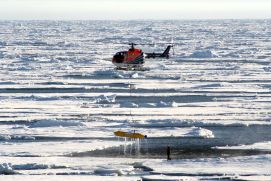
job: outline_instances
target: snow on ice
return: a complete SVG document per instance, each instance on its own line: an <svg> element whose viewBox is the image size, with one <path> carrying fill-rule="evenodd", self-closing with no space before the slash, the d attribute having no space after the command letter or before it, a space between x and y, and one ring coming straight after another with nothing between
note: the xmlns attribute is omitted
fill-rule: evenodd
<svg viewBox="0 0 271 181"><path fill-rule="evenodd" d="M220 179L237 180L270 180L270 134L271 128L270 109L271 95L270 62L271 20L202 20L200 21L0 21L0 172L2 180L160 180L216 180ZM130 46L119 44L123 42L146 43L153 43L171 42L172 37L176 43L173 53L169 59L148 59L144 66L149 70L140 72L116 70L111 60L113 54L126 49ZM118 130L141 133L149 137L143 140L131 140L115 137L114 132ZM158 44L154 46L137 46L145 52L162 52L167 45ZM165 149L169 145L171 149L173 160L167 162Z"/></svg>

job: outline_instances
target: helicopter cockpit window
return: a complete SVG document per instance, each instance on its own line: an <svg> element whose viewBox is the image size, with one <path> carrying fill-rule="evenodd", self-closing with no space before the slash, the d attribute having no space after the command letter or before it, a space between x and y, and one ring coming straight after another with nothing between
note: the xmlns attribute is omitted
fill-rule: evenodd
<svg viewBox="0 0 271 181"><path fill-rule="evenodd" d="M122 56L125 54L123 52L119 52L115 55Z"/></svg>

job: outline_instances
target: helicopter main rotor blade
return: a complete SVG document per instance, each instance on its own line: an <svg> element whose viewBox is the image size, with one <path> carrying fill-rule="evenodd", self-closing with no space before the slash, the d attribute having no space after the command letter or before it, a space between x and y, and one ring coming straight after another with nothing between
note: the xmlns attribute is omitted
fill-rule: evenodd
<svg viewBox="0 0 271 181"><path fill-rule="evenodd" d="M136 46L137 45L154 45L154 43L134 43L128 42L125 42L121 43L111 43L114 44L127 45L132 45L132 44Z"/></svg>

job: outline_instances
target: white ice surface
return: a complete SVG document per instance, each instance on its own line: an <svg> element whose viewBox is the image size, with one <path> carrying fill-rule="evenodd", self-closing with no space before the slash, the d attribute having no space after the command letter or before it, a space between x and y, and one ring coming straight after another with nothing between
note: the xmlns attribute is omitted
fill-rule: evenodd
<svg viewBox="0 0 271 181"><path fill-rule="evenodd" d="M50 156L69 155L73 153L84 152L98 150L102 150L106 148L122 146L120 145L128 145L133 143L128 141L126 142L122 140L120 141L93 140L89 140L85 141L84 140L76 141L78 140L74 140L72 141L55 141L37 142L15 143L16 144L6 143L2 143L1 147L0 148L0 156Z"/></svg>
<svg viewBox="0 0 271 181"><path fill-rule="evenodd" d="M234 149L243 150L241 149L246 150L261 150L270 151L271 149L271 142L269 141L265 141L267 142L259 142L254 144L248 145L231 146L219 147L215 147L218 149L232 149L230 150Z"/></svg>
<svg viewBox="0 0 271 181"><path fill-rule="evenodd" d="M110 181L137 181L141 178L137 177L133 177L125 176L120 177L112 176L99 176L73 175L33 175L31 176L27 175L23 175L19 176L17 175L14 175L10 176L0 176L0 178L4 179L6 181L15 181L13 180L27 181L31 180L32 181L49 181L47 180L54 181L58 181L62 180L69 181Z"/></svg>
<svg viewBox="0 0 271 181"><path fill-rule="evenodd" d="M137 165L137 167L143 167L154 170L150 172L157 174L168 175L159 177L171 180L175 178L193 180L204 178L202 175L210 174L209 178L228 178L248 180L267 180L271 177L270 166L270 155L261 155L259 156L251 156L227 158L210 158L194 159L176 160L166 161L168 160L154 159L104 158L82 157L84 158L64 157L0 157L0 163L9 167L12 172L18 172L22 174L47 174L52 175L59 174L65 177L65 175L81 175L83 174L92 175L96 173L97 176L106 175L110 176L115 175L113 179L118 179L127 178L134 179L142 177L150 178L154 180L160 178L157 176L150 176L138 175L137 169L132 167L133 165ZM189 174L194 176L188 177L183 177L182 174ZM32 163L41 164L36 166ZM98 180L103 178L101 177L97 177ZM104 177L108 179L112 177ZM96 177L88 177L91 178L96 178Z"/></svg>
<svg viewBox="0 0 271 181"><path fill-rule="evenodd" d="M19 176L0 176L0 180L100 180L138 179L142 176L127 175L119 177L83 176L83 174L93 174L95 169L112 174L127 173L125 165L130 169L132 164L137 159L83 158L72 158L65 156L74 153L85 152L129 144L115 138L113 132L119 130L127 131L136 130L153 138L172 137L181 137L187 139L208 138L207 141L223 139L210 130L212 126L230 133L232 127L250 128L253 124L262 128L254 131L267 131L271 123L270 114L271 103L270 88L270 59L271 51L270 46L271 24L269 20L223 20L219 21L138 21L134 22L84 21L65 22L51 21L31 21L27 22L13 21L0 21L0 159L1 169L6 172L17 172L25 174L52 174L53 176L44 175L34 176L27 175ZM227 158L215 158L180 160L169 162L162 160L139 160L160 173L182 173L212 173L217 172L227 175L235 175L237 179L270 179L270 155L258 156ZM174 55L168 59L155 59L146 61L145 65L150 71L136 72L115 70L110 60L114 53L129 48L118 43L125 42L147 43L158 42L169 42L173 36L176 43ZM260 141L251 145L229 146L229 149L243 149L270 150L270 142L264 142ZM10 166L29 167L36 165L47 165L49 169L16 170ZM144 50L162 52L165 47L158 45L154 47L142 47ZM52 169L51 165L66 166L58 169ZM77 174L77 177L62 176L65 174ZM245 176L241 174L256 174L256 176ZM129 84L133 85L133 89L129 89ZM39 157L22 157L24 156L41 156ZM59 177L53 174L64 174Z"/></svg>
<svg viewBox="0 0 271 181"><path fill-rule="evenodd" d="M239 175L243 176L248 175L267 175L271 177L270 163L271 157L270 155L262 155L260 156L237 157L229 158L209 158L197 159L177 160L173 160L169 161L165 160L155 160L143 162L142 164L147 167L153 169L155 173L171 175L186 174L200 175L204 174L219 175L239 176Z"/></svg>

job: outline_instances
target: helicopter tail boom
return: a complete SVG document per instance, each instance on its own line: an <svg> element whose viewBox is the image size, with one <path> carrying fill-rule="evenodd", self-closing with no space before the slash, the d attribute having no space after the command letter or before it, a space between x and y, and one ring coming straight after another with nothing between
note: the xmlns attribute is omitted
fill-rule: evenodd
<svg viewBox="0 0 271 181"><path fill-rule="evenodd" d="M168 45L170 46L167 46L166 50L162 53L145 53L146 57L144 58L158 58L156 57L163 58L169 58L169 53L172 46L173 45Z"/></svg>

